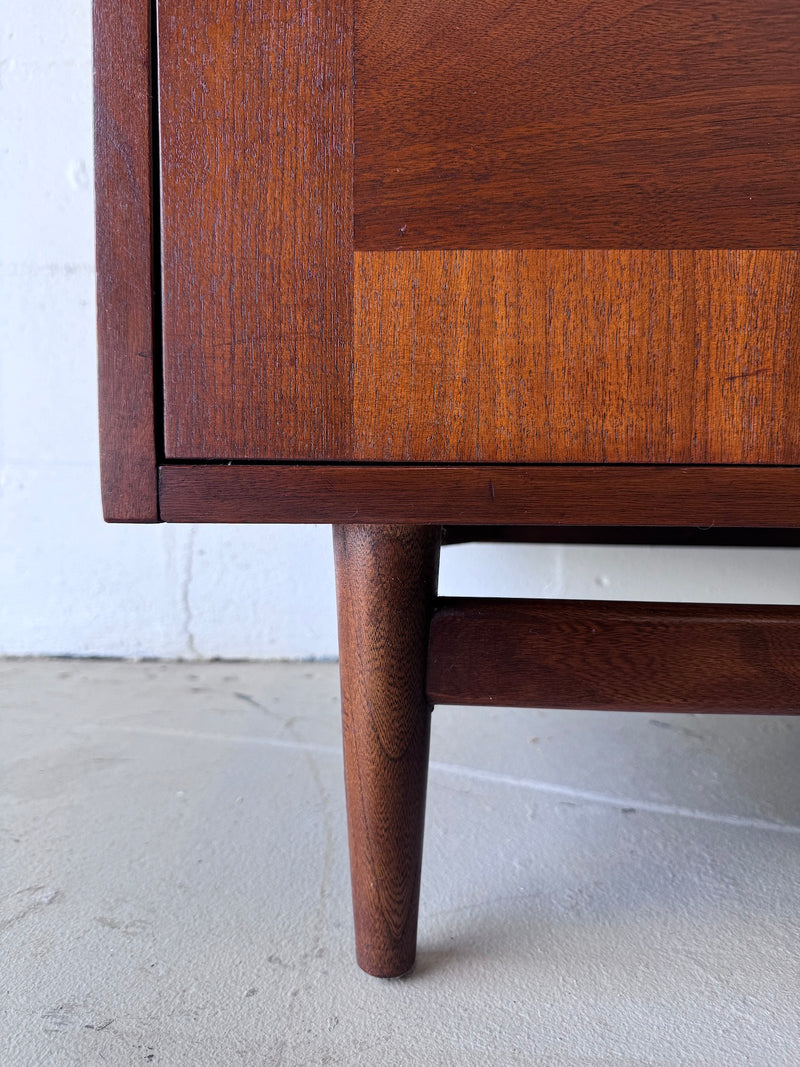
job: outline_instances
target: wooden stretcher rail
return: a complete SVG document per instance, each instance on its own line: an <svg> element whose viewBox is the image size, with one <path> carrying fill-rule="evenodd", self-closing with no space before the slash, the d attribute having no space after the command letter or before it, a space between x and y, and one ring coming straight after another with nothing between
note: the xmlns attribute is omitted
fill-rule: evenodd
<svg viewBox="0 0 800 1067"><path fill-rule="evenodd" d="M429 700L435 704L491 705L657 712L721 712L789 714L800 713L800 608L785 606L757 606L467 598L440 598L431 623L426 686Z"/></svg>

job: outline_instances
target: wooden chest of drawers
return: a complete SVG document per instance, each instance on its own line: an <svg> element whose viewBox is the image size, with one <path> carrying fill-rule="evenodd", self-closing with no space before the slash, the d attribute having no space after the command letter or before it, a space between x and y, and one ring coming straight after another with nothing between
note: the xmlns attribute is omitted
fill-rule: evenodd
<svg viewBox="0 0 800 1067"><path fill-rule="evenodd" d="M597 606L435 601L440 537L560 536L666 538L697 527L766 542L800 526L800 13L790 0L703 0L655 5L629 0L502 3L498 0L95 0L98 297L103 493L106 518L125 522L333 522L336 538L350 831L360 963L374 973L399 974L413 961L430 704L449 700L766 711L797 708L800 629L791 610ZM547 650L560 661L573 649L570 670L542 671Z"/></svg>

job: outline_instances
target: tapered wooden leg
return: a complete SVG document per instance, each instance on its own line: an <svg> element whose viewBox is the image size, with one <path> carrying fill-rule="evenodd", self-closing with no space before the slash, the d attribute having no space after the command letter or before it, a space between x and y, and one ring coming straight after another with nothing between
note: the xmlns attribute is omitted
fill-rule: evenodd
<svg viewBox="0 0 800 1067"><path fill-rule="evenodd" d="M415 957L431 709L425 694L426 658L429 626L436 590L441 527L341 525L334 527L346 789L357 960L361 969L380 977L395 977L410 971Z"/></svg>

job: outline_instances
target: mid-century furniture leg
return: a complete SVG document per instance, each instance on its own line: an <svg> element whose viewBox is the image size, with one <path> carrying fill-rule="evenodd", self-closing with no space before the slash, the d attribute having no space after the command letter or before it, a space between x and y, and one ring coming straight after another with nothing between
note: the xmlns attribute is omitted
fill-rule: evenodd
<svg viewBox="0 0 800 1067"><path fill-rule="evenodd" d="M431 711L425 692L427 642L436 591L441 528L437 526L368 525L337 525L334 529L346 792L357 960L362 969L379 977L396 977L411 970L415 955Z"/></svg>

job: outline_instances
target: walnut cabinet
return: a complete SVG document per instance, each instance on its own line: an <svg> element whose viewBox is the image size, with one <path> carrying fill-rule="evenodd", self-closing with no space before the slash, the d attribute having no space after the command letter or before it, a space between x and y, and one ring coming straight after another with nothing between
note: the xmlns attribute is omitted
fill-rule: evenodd
<svg viewBox="0 0 800 1067"><path fill-rule="evenodd" d="M358 961L375 975L403 974L414 957L430 710L434 702L466 702L643 709L785 712L800 709L800 611L791 608L437 599L439 545L464 538L795 543L800 507L800 17L795 0L708 0L654 4L636 0L382 0L95 0L96 175L102 472L104 515L119 522L327 522L334 523L350 844Z"/></svg>

